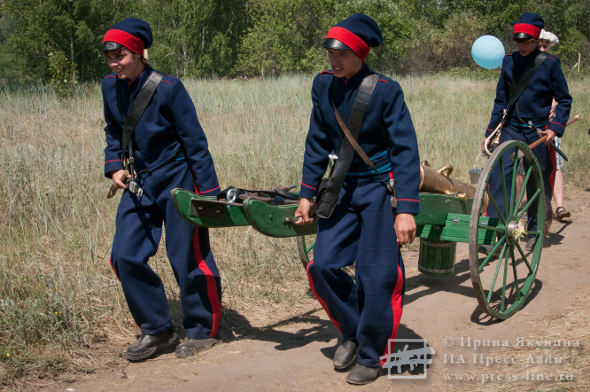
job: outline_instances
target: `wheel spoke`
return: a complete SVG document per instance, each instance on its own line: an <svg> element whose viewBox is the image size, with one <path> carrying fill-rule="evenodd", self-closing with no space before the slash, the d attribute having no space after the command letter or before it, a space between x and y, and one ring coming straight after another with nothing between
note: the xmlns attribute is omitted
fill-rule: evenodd
<svg viewBox="0 0 590 392"><path fill-rule="evenodd" d="M522 185L517 202L516 201L516 206L520 206L521 203L523 198L526 191L526 186L532 172L532 165L527 171L525 178ZM522 210L520 213L519 211L519 216L522 215ZM523 211L527 211L524 208Z"/></svg>
<svg viewBox="0 0 590 392"><path fill-rule="evenodd" d="M501 293L501 303L500 310L503 312L505 309L505 300L506 284L507 280L508 262L508 257L509 255L507 251L505 255L504 266L503 281Z"/></svg>
<svg viewBox="0 0 590 392"><path fill-rule="evenodd" d="M489 189L486 189L485 191L488 196L489 199L492 203L494 207L498 213L498 215L503 224L506 225L506 220L499 208Z"/></svg>
<svg viewBox="0 0 590 392"><path fill-rule="evenodd" d="M492 281L491 286L488 292L487 301L489 303L491 298L500 267L502 264L501 260L504 256L504 252L505 246L504 244L500 253L497 265L495 269L495 270ZM490 254L492 254L491 251Z"/></svg>
<svg viewBox="0 0 590 392"><path fill-rule="evenodd" d="M505 216L508 216L511 209L508 203L508 198L506 186L506 182L504 160L504 156L501 156L500 159L501 179L502 185L502 189L504 201L504 210Z"/></svg>
<svg viewBox="0 0 590 392"><path fill-rule="evenodd" d="M516 189L516 185L518 173L518 168L520 167L521 159L518 159L518 154L519 150L517 149L516 148L515 157L515 163L513 164L512 175L511 187L510 196L510 212L508 215L512 216L514 212L517 208L512 203L514 200Z"/></svg>
<svg viewBox="0 0 590 392"><path fill-rule="evenodd" d="M512 264L514 279L514 283L517 295L517 300L519 300L521 296L520 289L518 282L518 276L517 272L515 256L513 248L511 248L510 251L511 258L512 260Z"/></svg>
<svg viewBox="0 0 590 392"><path fill-rule="evenodd" d="M523 260L529 271L529 273L533 273L533 270L525 254L522 249L518 243L515 243L516 246Z"/></svg>
<svg viewBox="0 0 590 392"><path fill-rule="evenodd" d="M533 195L527 202L525 206L523 208L519 213L515 219L516 220L520 220L525 211L526 212L530 206L539 196L542 190L538 189L537 190Z"/></svg>
<svg viewBox="0 0 590 392"><path fill-rule="evenodd" d="M503 225L493 226L488 226L483 224L479 224L478 227L479 228L487 230L492 231L499 233L505 233L506 229L507 228Z"/></svg>
<svg viewBox="0 0 590 392"><path fill-rule="evenodd" d="M499 247L503 245L505 241L506 236L501 236L498 240L494 245L489 253L478 267L478 272L482 273L481 272L483 269L489 262L493 257Z"/></svg>

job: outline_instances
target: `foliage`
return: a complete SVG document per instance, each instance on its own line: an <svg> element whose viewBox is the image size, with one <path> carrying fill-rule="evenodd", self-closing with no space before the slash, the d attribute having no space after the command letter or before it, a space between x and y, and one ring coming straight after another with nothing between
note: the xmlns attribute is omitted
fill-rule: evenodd
<svg viewBox="0 0 590 392"><path fill-rule="evenodd" d="M466 67L477 68L471 57L471 47L473 43L477 38L486 33L479 18L471 14L467 11L461 11L450 16L446 21L444 25L439 28L425 29L425 33L418 37L421 43L416 50L412 52L405 64L405 71L413 73L438 72L444 70L452 69L458 67Z"/></svg>
<svg viewBox="0 0 590 392"><path fill-rule="evenodd" d="M20 73L18 62L18 57L16 56L14 47L8 41L8 37L15 27L15 22L5 17L4 18L0 12L0 79L17 79Z"/></svg>
<svg viewBox="0 0 590 392"><path fill-rule="evenodd" d="M585 69L590 61L590 2L585 0L440 0L173 0L163 2L154 0L0 0L0 78L51 80L49 53L62 53L72 66L69 79L74 82L96 80L109 71L100 53L100 42L107 27L127 16L135 16L150 22L154 33L154 42L150 52L150 60L156 68L181 77L275 76L289 73L316 72L327 67L325 52L320 45L329 27L355 12L364 12L375 19L383 30L384 42L380 47L374 49L367 60L373 68L382 72L411 73L421 74L448 70L458 67L476 67L470 56L470 45L479 35L492 34L501 39L507 51L514 50L511 24L524 11L537 12L544 17L547 29L558 35L561 43L553 48L553 53L560 57L565 69L573 69L581 54L581 69Z"/></svg>
<svg viewBox="0 0 590 392"><path fill-rule="evenodd" d="M48 53L48 61L51 84L55 86L56 92L58 96L63 97L71 96L77 83L72 77L75 73L76 65L71 63L63 52L59 51Z"/></svg>
<svg viewBox="0 0 590 392"><path fill-rule="evenodd" d="M72 70L70 77L72 81L96 79L103 73L103 63L99 53L99 44L106 28L125 11L126 0L117 1L115 7L112 0L8 0L3 3L3 15L15 22L9 40L15 49L17 55L21 57L26 64L22 77L47 80L51 78L51 73L49 69L49 54L60 52L64 54L70 63L76 65Z"/></svg>
<svg viewBox="0 0 590 392"><path fill-rule="evenodd" d="M373 18L381 28L383 36L383 44L372 50L373 54L369 55L368 60L373 68L380 70L400 69L409 52L416 42L416 32L415 28L417 21L413 16L406 13L400 5L388 0L351 0L340 3L337 9L337 19L334 23L356 12L362 12ZM323 31L324 35L328 31Z"/></svg>
<svg viewBox="0 0 590 392"><path fill-rule="evenodd" d="M284 73L308 71L317 67L324 59L323 52L320 48L321 41L329 25L335 2L334 0L254 0L248 2L247 8L249 17L254 23L249 27L240 47L238 59L234 73L246 75L279 75Z"/></svg>
<svg viewBox="0 0 590 392"><path fill-rule="evenodd" d="M246 26L247 18L242 0L219 0L214 2L207 0L174 0L163 2L156 0L146 0L143 6L144 17L150 24L154 33L154 41L150 55L156 67L178 76L190 75L195 76L224 76L229 74L237 57L237 51L241 36Z"/></svg>

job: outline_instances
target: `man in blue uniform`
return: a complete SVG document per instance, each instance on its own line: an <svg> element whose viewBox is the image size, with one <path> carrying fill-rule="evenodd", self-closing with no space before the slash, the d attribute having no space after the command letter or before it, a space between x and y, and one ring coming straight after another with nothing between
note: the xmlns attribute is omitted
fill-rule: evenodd
<svg viewBox="0 0 590 392"><path fill-rule="evenodd" d="M319 219L313 260L307 265L311 289L343 336L333 360L335 370L345 370L355 364L347 377L348 382L354 384L366 384L376 379L387 356L388 340L395 339L401 316L404 287L404 269L399 245L413 242L416 229L413 215L418 213L419 159L415 130L399 84L387 77L380 75L377 84L368 104L358 139L359 144L373 162L377 170L373 170L355 154L338 198L338 203L332 215L326 219ZM345 137L337 122L332 101L345 123L349 120L353 104L363 78L375 73L363 62L372 47L378 46L382 40L381 31L374 20L363 14L354 14L331 28L322 45L327 49L332 70L319 73L313 81L312 94L313 107L306 144L300 193L301 199L295 215L301 217L297 224L307 224L313 220L313 199L328 165L330 153L339 151ZM396 209L392 209L392 195L382 181L395 177ZM355 282L341 268L355 263Z"/></svg>
<svg viewBox="0 0 590 392"><path fill-rule="evenodd" d="M547 57L538 69L504 119L504 127L501 132L500 143L510 140L519 140L529 145L539 138L536 131L529 127L529 120L536 128L543 129L542 134L548 137L545 143L537 146L533 150L542 170L547 211L545 228L540 228L546 235L552 216L551 202L555 152L548 146L555 136L562 136L569 117L572 100L560 64L560 59L548 53ZM498 126L511 98L511 92L518 80L532 64L539 53L538 40L544 22L541 16L533 13L524 13L513 25L513 38L516 42L517 50L506 55L503 60L500 78L497 85L496 96L490 122L485 132L486 138ZM490 185L492 194L500 210L504 212L504 203L500 170L498 166L492 174ZM528 210L527 232L532 233L537 231L536 202ZM513 159L506 158L504 171L506 184L511 184ZM526 250L533 249L537 237L531 234L526 243ZM555 115L549 122L549 117L554 97L558 104L555 111ZM498 211L490 205L487 212L490 217L498 217ZM528 187L527 194L531 196L535 190Z"/></svg>
<svg viewBox="0 0 590 392"><path fill-rule="evenodd" d="M110 27L103 38L102 50L114 72L102 81L106 139L104 174L113 180L113 189L126 189L121 198L116 218L116 231L112 247L111 264L121 283L131 313L141 330L141 337L127 349L126 355L129 361L141 361L175 347L177 356L182 357L194 354L196 350L209 347L215 343L221 312L221 291L219 274L210 248L207 230L195 226L180 218L172 202L170 190L178 186L207 196L219 193L219 185L205 135L199 123L194 105L181 82L170 76L163 76L145 110L138 121L129 143L136 173L131 173L124 164L128 151L123 151L123 125L130 108L147 79L155 72L142 55L152 42L151 28L144 20L128 18ZM183 325L188 338L178 345L162 281L148 264L148 259L156 253L162 232L162 222L166 227L166 250L180 289ZM142 195L126 185L131 177L144 190Z"/></svg>

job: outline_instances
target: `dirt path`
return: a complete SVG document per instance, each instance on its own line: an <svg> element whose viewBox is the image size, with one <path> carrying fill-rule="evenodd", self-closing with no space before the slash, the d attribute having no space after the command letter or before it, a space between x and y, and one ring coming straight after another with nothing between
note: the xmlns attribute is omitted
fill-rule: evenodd
<svg viewBox="0 0 590 392"><path fill-rule="evenodd" d="M467 244L458 244L455 275L449 278L428 278L417 272L417 252L405 253L407 273L407 291L399 338L424 338L436 352L424 379L397 380L383 376L367 387L350 387L345 381L346 374L332 371L331 357L335 349L337 332L315 301L309 301L309 311L281 323L264 328L251 327L241 331L240 337L218 345L192 358L180 360L169 354L138 364L130 364L120 358L115 359L96 374L80 377L67 384L44 385L43 390L76 391L301 391L485 391L586 391L590 389L590 335L588 331L590 302L590 287L587 282L590 267L590 188L566 200L574 215L569 223L554 223L543 254L536 282L529 303L512 318L498 323L488 323L478 309L469 278Z"/></svg>

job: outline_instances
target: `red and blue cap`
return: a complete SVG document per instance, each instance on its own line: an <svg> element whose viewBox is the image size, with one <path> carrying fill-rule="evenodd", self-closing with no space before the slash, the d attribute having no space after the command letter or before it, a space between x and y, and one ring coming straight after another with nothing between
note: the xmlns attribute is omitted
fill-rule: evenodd
<svg viewBox="0 0 590 392"><path fill-rule="evenodd" d="M357 56L363 60L367 57L371 47L375 47L380 45L383 39L382 33L379 27L375 21L367 15L361 13L357 13L339 22L330 29L322 45L325 48L341 50L352 50Z"/></svg>
<svg viewBox="0 0 590 392"><path fill-rule="evenodd" d="M527 12L522 14L517 22L513 23L513 39L538 39L541 32L544 26L544 22L543 18L539 15L534 13Z"/></svg>
<svg viewBox="0 0 590 392"><path fill-rule="evenodd" d="M152 31L148 23L140 19L132 17L130 17L113 25L108 29L103 38L101 50L104 52L118 49L122 46L125 47L135 53L142 55L144 54L144 49L150 48L152 41Z"/></svg>

